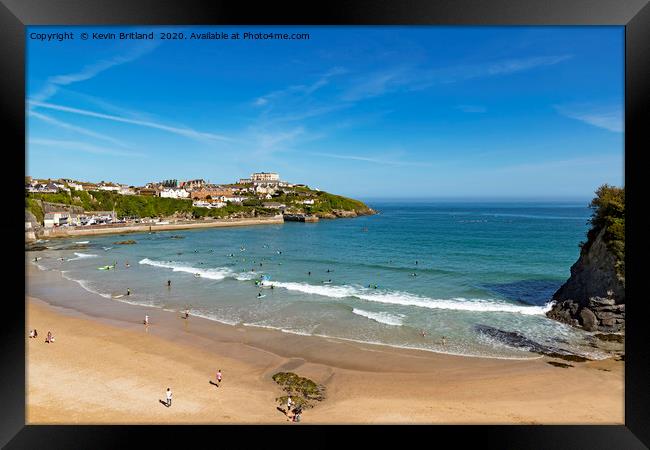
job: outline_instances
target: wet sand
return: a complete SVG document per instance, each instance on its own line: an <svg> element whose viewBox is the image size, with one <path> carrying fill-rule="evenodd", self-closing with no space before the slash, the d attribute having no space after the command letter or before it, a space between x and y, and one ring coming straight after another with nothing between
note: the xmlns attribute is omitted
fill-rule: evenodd
<svg viewBox="0 0 650 450"><path fill-rule="evenodd" d="M27 424L75 424L242 423L289 424L274 399L284 394L270 377L278 371L292 371L327 386L327 398L312 409L305 410L302 423L523 424L624 424L624 362L612 360L579 363L556 360L574 366L565 369L547 364L553 359L513 360L463 357L309 336L299 336L261 328L227 325L196 317L182 319L178 313L120 302L92 294L53 271L41 271L28 263L25 333L37 327L39 338L26 340ZM169 409L161 404L167 387L173 388L173 403ZM209 383L220 368L225 379L219 388ZM49 329L57 337L53 345L43 342ZM141 324L145 314L150 315L150 327Z"/></svg>

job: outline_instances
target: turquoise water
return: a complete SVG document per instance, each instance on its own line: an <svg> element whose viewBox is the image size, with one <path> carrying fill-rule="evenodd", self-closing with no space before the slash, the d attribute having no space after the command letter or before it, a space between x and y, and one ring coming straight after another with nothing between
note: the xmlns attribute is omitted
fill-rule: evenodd
<svg viewBox="0 0 650 450"><path fill-rule="evenodd" d="M292 333L321 335L345 339L474 356L530 358L536 355L489 339L473 330L477 323L523 333L531 339L599 357L585 340L586 333L545 318L548 300L569 275L569 269L579 255L579 242L585 239L590 211L585 204L533 203L412 203L368 202L381 213L374 216L307 223L132 234L49 241L37 264L43 269L64 271L64 276L111 301L129 301L175 311L189 307L192 314L227 323L275 328ZM78 241L88 241L88 248L80 250L64 249ZM136 245L114 245L115 240L136 239ZM117 270L101 270L96 268L116 262ZM118 299L112 298L129 288L131 295ZM261 286L254 284L263 274L266 279Z"/></svg>

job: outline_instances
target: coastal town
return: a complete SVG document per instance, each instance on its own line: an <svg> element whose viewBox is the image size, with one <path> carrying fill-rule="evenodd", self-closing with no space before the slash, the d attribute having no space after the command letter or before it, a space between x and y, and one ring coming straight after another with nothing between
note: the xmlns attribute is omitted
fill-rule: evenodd
<svg viewBox="0 0 650 450"><path fill-rule="evenodd" d="M50 179L25 178L26 209L25 232L28 241L43 237L50 237L85 234L83 230L104 230L109 232L113 229L122 232L124 227L131 227L131 231L143 231L142 226L170 226L166 229L186 227L198 222L206 226L206 221L215 222L220 219L255 219L259 221L276 223L280 221L315 222L322 218L353 217L375 213L372 209L358 201L330 194L305 184L283 181L276 172L258 172L232 183L217 184L201 179L180 180L174 179L146 183L142 186L133 186L112 181L88 182L66 178Z"/></svg>

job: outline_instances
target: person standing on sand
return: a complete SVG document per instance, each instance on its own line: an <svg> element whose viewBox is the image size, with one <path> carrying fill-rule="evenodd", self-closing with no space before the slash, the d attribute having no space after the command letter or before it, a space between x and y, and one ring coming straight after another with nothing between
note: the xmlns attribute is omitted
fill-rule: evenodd
<svg viewBox="0 0 650 450"><path fill-rule="evenodd" d="M172 402L172 392L170 388L168 386L166 393L166 398L167 402L165 406L170 407Z"/></svg>
<svg viewBox="0 0 650 450"><path fill-rule="evenodd" d="M291 405L293 404L292 400L290 396L288 396L287 403L287 409L286 413L288 416L291 410Z"/></svg>
<svg viewBox="0 0 650 450"><path fill-rule="evenodd" d="M147 315L145 315L144 323L145 325L149 325L149 316Z"/></svg>
<svg viewBox="0 0 650 450"><path fill-rule="evenodd" d="M221 383L222 379L222 374L220 369L219 369L216 374L216 378L218 386Z"/></svg>

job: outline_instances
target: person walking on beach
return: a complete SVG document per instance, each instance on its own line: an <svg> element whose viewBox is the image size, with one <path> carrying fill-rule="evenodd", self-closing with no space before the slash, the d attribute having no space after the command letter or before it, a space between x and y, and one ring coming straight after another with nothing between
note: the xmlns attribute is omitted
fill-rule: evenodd
<svg viewBox="0 0 650 450"><path fill-rule="evenodd" d="M144 323L145 325L149 325L149 316L147 315L145 315Z"/></svg>
<svg viewBox="0 0 650 450"><path fill-rule="evenodd" d="M170 407L172 402L172 392L170 388L168 386L166 393L166 398L167 402L165 406Z"/></svg>
<svg viewBox="0 0 650 450"><path fill-rule="evenodd" d="M51 331L48 331L47 336L45 342L47 343L51 343L53 341L53 337Z"/></svg>
<svg viewBox="0 0 650 450"><path fill-rule="evenodd" d="M216 374L217 385L219 385L221 383L222 379L222 374L220 369L219 369Z"/></svg>
<svg viewBox="0 0 650 450"><path fill-rule="evenodd" d="M130 296L130 290L131 289L127 288L127 292L126 295L129 296Z"/></svg>

